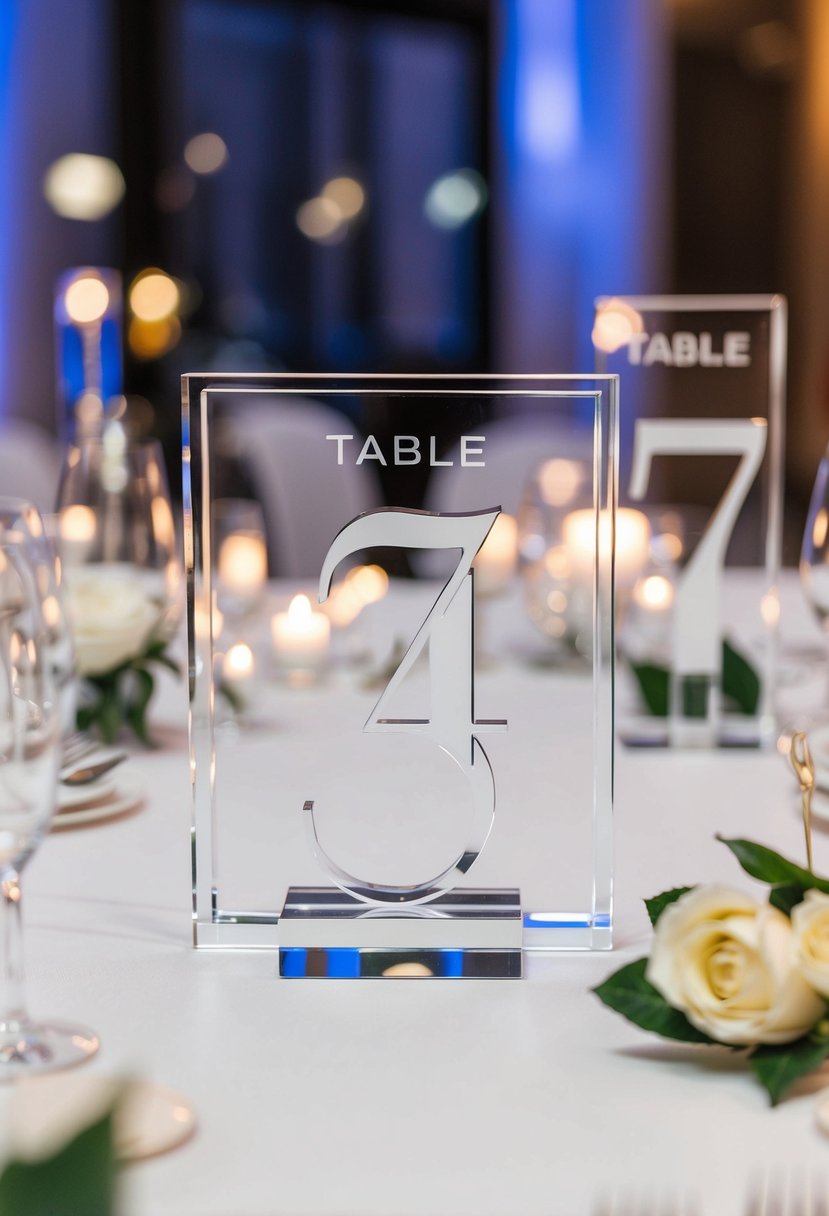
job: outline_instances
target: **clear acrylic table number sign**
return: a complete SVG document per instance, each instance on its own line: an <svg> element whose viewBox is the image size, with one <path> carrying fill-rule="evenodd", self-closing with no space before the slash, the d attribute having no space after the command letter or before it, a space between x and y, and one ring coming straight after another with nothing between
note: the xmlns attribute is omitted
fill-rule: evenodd
<svg viewBox="0 0 829 1216"><path fill-rule="evenodd" d="M617 377L396 377L221 374L183 377L184 499L190 668L194 937L196 946L277 950L281 976L515 978L527 950L607 949L611 943L613 747L612 544L616 489ZM213 438L234 429L272 457L272 482L283 488L295 468L303 469L277 521L268 516L267 487L249 486L264 502L267 530L285 525L288 512L305 564L284 571L273 561L265 614L300 593L332 615L331 667L309 687L264 682L253 729L225 730L217 712L219 639L210 612L215 571L213 507L253 466L226 467L228 446ZM475 563L502 512L518 515L526 487L543 459L566 461L573 444L593 444L592 654L549 663L526 609L521 573L487 604L487 663L476 652ZM389 592L347 627L333 607L344 600L362 561L383 565ZM361 631L360 666L348 659L348 629ZM503 435L525 449L524 463L504 457ZM517 566L540 559L528 542ZM252 620L245 640L255 651L259 635ZM447 491L456 509L443 509Z"/></svg>
<svg viewBox="0 0 829 1216"><path fill-rule="evenodd" d="M786 307L782 296L708 297L609 297L597 301L593 335L597 370L619 372L627 406L621 423L620 501L634 503L648 513L655 539L649 571L650 581L669 585L671 622L669 641L657 653L648 654L646 607L637 604L629 622L621 621L622 684L617 720L621 739L636 746L708 747L772 745L776 737L774 700L782 519L783 421L785 383ZM631 673L652 662L667 669L668 695L661 715L636 692ZM729 588L754 599L751 613L730 611L723 575L727 563L736 567ZM742 674L743 698L733 695Z"/></svg>

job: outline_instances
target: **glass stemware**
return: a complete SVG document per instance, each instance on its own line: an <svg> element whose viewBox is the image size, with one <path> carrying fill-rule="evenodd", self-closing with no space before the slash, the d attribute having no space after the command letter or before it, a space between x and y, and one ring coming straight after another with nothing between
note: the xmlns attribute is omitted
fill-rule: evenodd
<svg viewBox="0 0 829 1216"><path fill-rule="evenodd" d="M827 449L819 465L812 494L803 537L799 566L801 586L804 596L817 618L829 644L829 449ZM829 718L829 690L825 696L823 711Z"/></svg>
<svg viewBox="0 0 829 1216"><path fill-rule="evenodd" d="M60 708L50 651L47 602L49 589L38 579L39 561L35 539L10 517L0 518L0 912L2 916L3 990L0 1006L0 1079L8 1079L35 1071L64 1067L84 1060L98 1049L98 1039L89 1031L53 1023L37 1024L27 1015L23 993L23 969L20 878L25 865L43 839L55 808L60 732Z"/></svg>
<svg viewBox="0 0 829 1216"><path fill-rule="evenodd" d="M169 490L162 450L157 440L131 440L118 422L109 422L100 438L87 438L69 448L64 464L58 497L58 546L70 587L78 568L94 566L101 575L127 568L140 578L147 598L157 605L162 617L154 633L170 638L181 615L181 576Z"/></svg>
<svg viewBox="0 0 829 1216"><path fill-rule="evenodd" d="M23 499L0 496L0 526L7 531L21 530L27 538L29 558L32 564L36 589L42 605L46 637L46 653L54 681L59 707L61 731L65 735L75 730L75 716L77 701L77 670L73 640L66 609L61 565L53 538L48 533L44 519L33 504Z"/></svg>

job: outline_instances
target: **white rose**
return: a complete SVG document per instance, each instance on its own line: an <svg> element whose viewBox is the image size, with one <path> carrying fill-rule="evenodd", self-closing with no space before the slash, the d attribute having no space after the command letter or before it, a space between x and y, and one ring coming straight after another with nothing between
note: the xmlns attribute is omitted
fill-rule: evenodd
<svg viewBox="0 0 829 1216"><path fill-rule="evenodd" d="M826 1006L792 965L792 927L784 914L769 905L759 906L743 894L721 886L707 886L694 889L666 908L657 922L653 948L645 975L672 1006L682 1011L693 1025L717 1041L732 1045L776 1044L794 1041L811 1028L823 1014Z"/></svg>
<svg viewBox="0 0 829 1216"><path fill-rule="evenodd" d="M805 900L794 907L791 914L794 965L807 982L822 996L829 998L829 895L813 890L805 892Z"/></svg>
<svg viewBox="0 0 829 1216"><path fill-rule="evenodd" d="M147 587L140 574L129 565L100 563L74 568L67 575L66 583L68 608L73 627L78 669L82 676L100 675L143 653L152 637L161 616L162 607L157 596Z"/></svg>

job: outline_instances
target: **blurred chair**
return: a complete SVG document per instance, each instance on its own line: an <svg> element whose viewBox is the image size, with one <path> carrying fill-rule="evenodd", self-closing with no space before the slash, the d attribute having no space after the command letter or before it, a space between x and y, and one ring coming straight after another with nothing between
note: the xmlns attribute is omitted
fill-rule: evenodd
<svg viewBox="0 0 829 1216"><path fill-rule="evenodd" d="M453 468L437 467L433 472L426 491L425 508L437 512L463 512L498 505L508 514L517 516L526 483L542 463L554 458L591 463L593 458L593 425L578 425L575 420L543 420L537 417L518 417L495 420L482 428L486 435L483 451L484 467L466 469L459 475L459 454L457 449L449 454L455 463Z"/></svg>
<svg viewBox="0 0 829 1216"><path fill-rule="evenodd" d="M374 469L349 463L337 466L337 446L326 435L357 432L352 422L344 415L311 398L262 397L229 411L224 420L224 441L230 445L263 508L267 532L271 574L287 578L317 578L331 542L344 525L358 514L383 504L383 497Z"/></svg>
<svg viewBox="0 0 829 1216"><path fill-rule="evenodd" d="M43 512L50 513L55 509L62 460L60 449L56 441L45 429L23 419L11 419L0 423L0 495L26 498Z"/></svg>

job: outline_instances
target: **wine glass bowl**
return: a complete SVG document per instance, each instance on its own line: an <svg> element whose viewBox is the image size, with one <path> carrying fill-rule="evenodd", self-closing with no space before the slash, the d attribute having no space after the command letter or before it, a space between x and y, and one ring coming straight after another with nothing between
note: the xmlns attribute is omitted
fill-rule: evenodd
<svg viewBox="0 0 829 1216"><path fill-rule="evenodd" d="M97 1050L97 1038L88 1031L54 1024L43 1025L33 1022L26 1012L23 996L20 874L43 838L55 809L60 740L61 710L54 666L50 656L50 633L43 605L49 600L50 586L41 576L36 540L11 514L0 513L0 915L2 919L3 986L0 995L0 1081L36 1070L63 1067L87 1058Z"/></svg>
<svg viewBox="0 0 829 1216"><path fill-rule="evenodd" d="M820 461L812 494L803 537L799 567L801 584L805 598L815 614L824 632L829 631L829 536L829 452Z"/></svg>
<svg viewBox="0 0 829 1216"><path fill-rule="evenodd" d="M126 567L141 578L147 599L158 605L159 623L155 634L169 638L180 621L182 584L172 509L162 449L156 440L131 440L118 422L110 422L100 437L85 439L69 448L64 462L58 496L58 546L71 588L73 572L84 566L109 569Z"/></svg>

